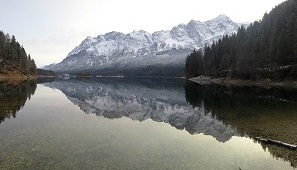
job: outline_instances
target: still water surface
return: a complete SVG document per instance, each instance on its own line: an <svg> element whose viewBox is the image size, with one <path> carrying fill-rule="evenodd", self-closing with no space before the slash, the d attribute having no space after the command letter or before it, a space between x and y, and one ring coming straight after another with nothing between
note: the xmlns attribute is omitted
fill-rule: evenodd
<svg viewBox="0 0 297 170"><path fill-rule="evenodd" d="M178 79L102 79L66 80L58 80L36 85L36 82L24 83L16 85L1 83L0 91L0 169L237 169L294 169L297 165L297 151L293 151L280 147L257 142L254 138L259 136L297 144L297 94L295 90L287 89L240 88L216 86L201 86Z"/></svg>

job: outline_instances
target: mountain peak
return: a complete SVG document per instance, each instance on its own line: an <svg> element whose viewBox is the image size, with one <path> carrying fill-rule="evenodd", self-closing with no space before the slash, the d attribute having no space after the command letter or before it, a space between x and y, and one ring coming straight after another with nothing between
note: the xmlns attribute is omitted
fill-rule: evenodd
<svg viewBox="0 0 297 170"><path fill-rule="evenodd" d="M201 22L199 21L191 20L187 25L191 25L196 24Z"/></svg>
<svg viewBox="0 0 297 170"><path fill-rule="evenodd" d="M213 19L211 20L205 21L208 22L233 22L228 16L224 14L221 14L219 15Z"/></svg>
<svg viewBox="0 0 297 170"><path fill-rule="evenodd" d="M88 40L93 39L91 36L89 36L84 40Z"/></svg>
<svg viewBox="0 0 297 170"><path fill-rule="evenodd" d="M142 30L135 30L131 33L146 33L146 31Z"/></svg>
<svg viewBox="0 0 297 170"><path fill-rule="evenodd" d="M223 14L218 15L215 19L227 20L231 20L230 19L227 15Z"/></svg>

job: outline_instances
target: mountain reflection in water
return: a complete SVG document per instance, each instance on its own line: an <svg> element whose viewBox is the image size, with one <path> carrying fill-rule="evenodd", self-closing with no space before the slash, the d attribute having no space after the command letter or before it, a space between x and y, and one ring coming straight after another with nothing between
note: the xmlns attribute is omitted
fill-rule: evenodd
<svg viewBox="0 0 297 170"><path fill-rule="evenodd" d="M141 79L136 81L135 79L111 79L101 78L99 79L87 79L79 81L75 80L61 80L45 84L48 87L59 89L66 95L71 102L78 106L86 113L91 113L111 119L126 117L133 119L131 120L143 121L147 119L151 119L157 122L165 122L178 129L185 129L192 134L197 134L201 133L215 137L219 142L226 142L233 136L237 134L236 130L211 116L211 114L206 113L203 108L192 109L194 108L186 102L184 95L184 80L180 79Z"/></svg>

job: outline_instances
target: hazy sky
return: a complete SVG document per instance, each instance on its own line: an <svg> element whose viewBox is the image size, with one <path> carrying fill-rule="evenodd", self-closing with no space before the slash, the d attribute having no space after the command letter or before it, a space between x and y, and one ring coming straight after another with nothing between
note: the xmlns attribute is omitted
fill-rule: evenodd
<svg viewBox="0 0 297 170"><path fill-rule="evenodd" d="M126 33L140 29L152 32L159 30L167 30L181 23L188 23L191 19L205 21L213 18L220 14L225 14L233 20L237 22L251 22L261 19L264 13L269 11L284 0L0 0L0 29L11 35L15 35L17 39L31 55L39 67L56 62L60 62L77 45L88 36L92 37L112 31L120 31Z"/></svg>

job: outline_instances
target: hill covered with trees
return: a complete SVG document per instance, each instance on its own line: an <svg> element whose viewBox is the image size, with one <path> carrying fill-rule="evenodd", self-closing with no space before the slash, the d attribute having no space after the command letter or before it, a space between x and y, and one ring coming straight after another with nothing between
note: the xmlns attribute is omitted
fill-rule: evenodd
<svg viewBox="0 0 297 170"><path fill-rule="evenodd" d="M0 77L4 78L21 77L37 76L35 61L31 58L30 54L28 55L23 47L16 41L15 36L11 36L8 34L4 34L4 32L0 30Z"/></svg>
<svg viewBox="0 0 297 170"><path fill-rule="evenodd" d="M194 51L187 57L186 62L185 70L187 78L203 75L214 77L225 77L256 80L258 79L287 80L297 80L297 0L287 0L274 8L269 14L265 13L262 19L251 24L247 28L243 27L239 28L237 33L230 36L226 35L210 46L205 46L204 50Z"/></svg>

